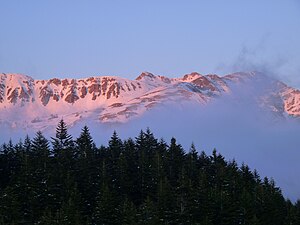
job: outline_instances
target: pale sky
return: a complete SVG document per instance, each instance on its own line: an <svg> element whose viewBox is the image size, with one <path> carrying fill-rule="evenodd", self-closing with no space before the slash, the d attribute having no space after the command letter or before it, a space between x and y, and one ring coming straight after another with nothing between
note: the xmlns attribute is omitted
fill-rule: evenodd
<svg viewBox="0 0 300 225"><path fill-rule="evenodd" d="M38 79L46 79L52 77L72 77L76 78L97 75L114 75L134 79L143 71L148 71L156 74L174 77L195 71L204 74L212 73L223 74L239 71L258 70L272 74L292 86L300 88L300 0L294 0L189 0L154 0L150 1L134 0L43 0L0 0L1 17L0 24L0 72L26 74Z"/></svg>

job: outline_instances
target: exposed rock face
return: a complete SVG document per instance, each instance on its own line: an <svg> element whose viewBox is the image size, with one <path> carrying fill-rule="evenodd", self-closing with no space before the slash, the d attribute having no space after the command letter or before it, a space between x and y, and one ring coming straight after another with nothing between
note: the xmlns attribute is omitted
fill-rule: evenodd
<svg viewBox="0 0 300 225"><path fill-rule="evenodd" d="M284 101L284 108L287 113L294 116L300 116L300 91L295 89L291 89L287 88L288 89L284 92L282 94Z"/></svg>
<svg viewBox="0 0 300 225"><path fill-rule="evenodd" d="M6 74L1 74L0 77L0 102L1 104L4 100L5 98L5 88L6 88L5 84Z"/></svg>
<svg viewBox="0 0 300 225"><path fill-rule="evenodd" d="M8 97L7 98L9 102L15 104L17 102L18 98L18 88L15 88L12 92L11 89L12 88L8 89L8 94L7 92Z"/></svg>
<svg viewBox="0 0 300 225"><path fill-rule="evenodd" d="M27 90L23 87L22 86L19 96L20 100L21 98L24 102L28 102L30 98L31 92L30 88L29 90Z"/></svg>
<svg viewBox="0 0 300 225"><path fill-rule="evenodd" d="M92 83L88 88L88 93L91 94L92 94L93 98L92 96L92 100L96 100L98 96L99 97L101 94L101 87L100 83L96 82L98 83L94 82L96 83Z"/></svg>
<svg viewBox="0 0 300 225"><path fill-rule="evenodd" d="M62 79L62 80L55 78L48 81L36 81L34 86L39 86L40 93L39 94L39 98L42 104L46 106L49 102L49 101L53 100L57 102L62 100L70 104L73 104L80 99L84 99L90 96L92 97L88 98L94 101L98 99L103 100L107 100L113 98L118 98L122 90L128 89L125 91L134 91L138 88L142 87L134 81L133 82L127 80L123 86L119 83L117 79L113 77L89 77L91 78L75 80L77 79ZM131 89L127 88L131 85Z"/></svg>
<svg viewBox="0 0 300 225"><path fill-rule="evenodd" d="M107 94L107 99L110 99L113 95L113 97L118 98L118 96L120 93L120 85L117 83L115 83L109 87Z"/></svg>
<svg viewBox="0 0 300 225"><path fill-rule="evenodd" d="M87 89L84 85L82 88L81 86L80 93L80 97L83 98L87 95Z"/></svg>
<svg viewBox="0 0 300 225"><path fill-rule="evenodd" d="M1 104L4 100L5 94L4 92L5 90L5 85L4 84L0 84L0 102Z"/></svg>
<svg viewBox="0 0 300 225"><path fill-rule="evenodd" d="M43 89L42 87L39 95L39 97L43 105L46 106L48 103L51 97L53 96L53 92L48 86L44 86Z"/></svg>
<svg viewBox="0 0 300 225"><path fill-rule="evenodd" d="M183 76L182 80L186 82L189 82L194 80L200 77L202 77L202 75L196 72L192 72L191 74L187 74Z"/></svg>
<svg viewBox="0 0 300 225"><path fill-rule="evenodd" d="M57 86L58 86L62 83L60 79L56 78L52 78L54 79L50 79L48 82L48 84L53 84Z"/></svg>
<svg viewBox="0 0 300 225"><path fill-rule="evenodd" d="M217 89L206 77L202 76L192 81L192 83L204 90L216 91Z"/></svg>
<svg viewBox="0 0 300 225"><path fill-rule="evenodd" d="M72 84L72 86L70 86L66 96L65 101L68 103L72 103L72 104L79 99L78 95L77 94L77 87L75 86L77 86L74 82L70 84Z"/></svg>

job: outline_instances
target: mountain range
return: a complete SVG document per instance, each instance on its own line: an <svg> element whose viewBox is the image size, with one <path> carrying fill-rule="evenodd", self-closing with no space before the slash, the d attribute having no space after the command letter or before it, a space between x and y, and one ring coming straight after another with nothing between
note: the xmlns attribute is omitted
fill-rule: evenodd
<svg viewBox="0 0 300 225"><path fill-rule="evenodd" d="M111 76L97 76L80 79L61 79L55 78L47 80L36 80L28 76L17 74L0 74L0 123L11 127L41 129L45 129L51 125L56 124L58 119L63 118L71 125L84 118L88 118L99 123L110 123L119 122L124 123L138 117L142 117L145 112L157 107L172 103L175 105L187 102L203 107L212 102L225 96L230 96L238 102L241 95L245 95L245 89L247 89L246 98L256 102L260 109L270 112L279 117L300 117L300 91L287 85L282 82L258 72L242 72L230 74L222 77L217 75L202 75L195 72L187 74L180 78L170 78L163 76L157 76L148 72L144 72L134 80Z"/></svg>

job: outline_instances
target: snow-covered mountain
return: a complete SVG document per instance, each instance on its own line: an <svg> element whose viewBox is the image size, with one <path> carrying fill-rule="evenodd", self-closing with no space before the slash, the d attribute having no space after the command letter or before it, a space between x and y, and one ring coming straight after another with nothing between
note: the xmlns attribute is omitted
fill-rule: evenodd
<svg viewBox="0 0 300 225"><path fill-rule="evenodd" d="M55 78L48 80L35 80L28 76L17 74L0 74L0 123L6 123L13 127L30 127L40 129L57 122L57 118L63 118L72 124L81 119L90 117L100 123L111 122L124 122L141 116L147 111L167 103L179 104L183 102L193 102L202 107L220 97L228 95L238 99L241 93L237 89L248 89L249 99L255 96L254 100L264 109L269 110L280 116L300 116L300 91L290 87L281 82L256 72L242 73L236 73L221 77L217 75L202 75L198 73L185 74L182 78L169 78L162 76L156 76L148 72L144 72L134 80L111 76L102 76L79 79L61 79Z"/></svg>

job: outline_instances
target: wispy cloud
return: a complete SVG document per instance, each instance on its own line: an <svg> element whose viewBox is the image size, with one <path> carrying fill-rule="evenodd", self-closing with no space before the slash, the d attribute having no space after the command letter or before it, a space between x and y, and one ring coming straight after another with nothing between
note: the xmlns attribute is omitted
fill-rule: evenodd
<svg viewBox="0 0 300 225"><path fill-rule="evenodd" d="M296 62L293 61L293 56L286 52L280 52L273 49L270 49L275 47L271 46L272 41L271 34L266 34L254 45L250 45L244 44L237 53L233 60L226 62L219 63L217 67L216 66L216 71L223 73L229 73L241 71L258 71L286 82L290 85L300 88L300 82L299 75L300 69Z"/></svg>
<svg viewBox="0 0 300 225"><path fill-rule="evenodd" d="M271 59L264 58L261 53L263 53L261 49L257 47L253 48L250 48L246 46L243 46L237 57L236 61L234 61L230 67L231 67L233 71L258 71L274 76L278 75L279 72L281 68L288 64L289 60L285 57L279 55L270 60Z"/></svg>

